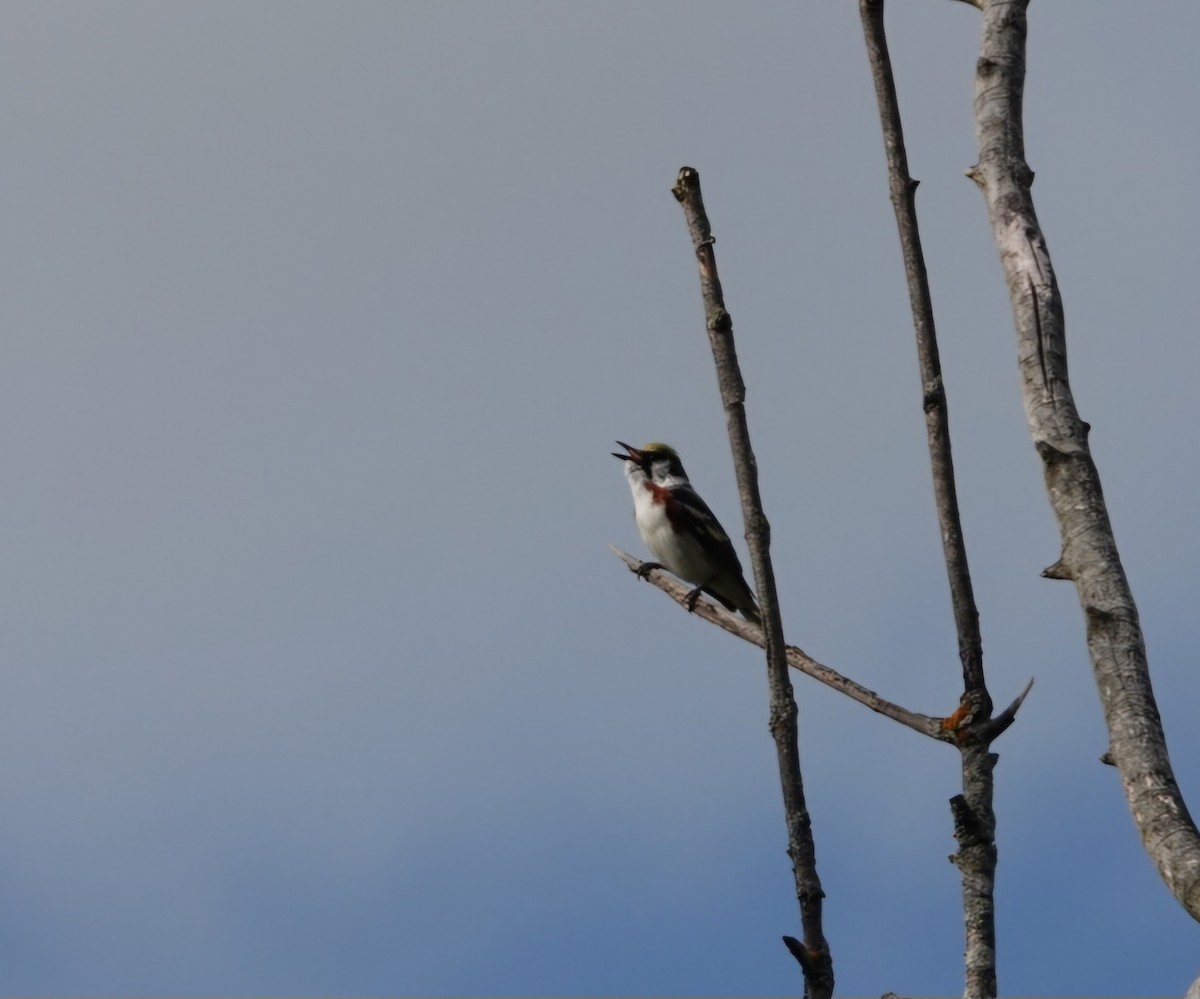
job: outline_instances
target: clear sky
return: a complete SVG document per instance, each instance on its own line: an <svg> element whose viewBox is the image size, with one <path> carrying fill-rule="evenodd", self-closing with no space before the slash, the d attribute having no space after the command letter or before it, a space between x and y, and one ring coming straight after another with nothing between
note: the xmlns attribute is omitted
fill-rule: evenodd
<svg viewBox="0 0 1200 999"><path fill-rule="evenodd" d="M940 715L955 707L960 681L927 467L915 353L861 28L854 3L221 2L5 3L0 15L4 321L0 375L3 671L0 713L0 993L788 994L801 984L779 935L798 932L759 654L636 582L605 548L609 541L644 555L612 441L669 440L740 545L741 526L690 244L670 187L682 164L700 169L744 373L789 640L909 708ZM1142 850L1112 771L1073 588L1038 578L1059 547L1018 396L1012 319L979 192L962 174L975 160L971 100L980 16L964 3L892 2L891 37L946 369L965 526L994 697L1004 703L1037 676L1018 723L999 741L999 984L1005 994L1180 994L1200 971L1200 929L1167 893ZM1031 8L1027 137L1038 208L1065 297L1073 379L1146 629L1156 686L1180 782L1200 812L1200 693L1194 639L1200 573L1197 304L1197 5L1054 0ZM841 993L953 994L961 989L962 922L947 799L958 790L957 756L797 676L802 752Z"/></svg>

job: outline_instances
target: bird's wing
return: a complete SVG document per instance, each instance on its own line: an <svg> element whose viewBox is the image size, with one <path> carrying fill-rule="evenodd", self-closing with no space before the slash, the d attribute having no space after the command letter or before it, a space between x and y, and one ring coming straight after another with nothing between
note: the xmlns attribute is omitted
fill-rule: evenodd
<svg viewBox="0 0 1200 999"><path fill-rule="evenodd" d="M735 567L738 574L742 571L739 559L730 539L711 510L694 489L686 486L680 486L670 491L676 503L675 513L681 522L678 526L700 540L704 546L715 556L721 565L731 569Z"/></svg>

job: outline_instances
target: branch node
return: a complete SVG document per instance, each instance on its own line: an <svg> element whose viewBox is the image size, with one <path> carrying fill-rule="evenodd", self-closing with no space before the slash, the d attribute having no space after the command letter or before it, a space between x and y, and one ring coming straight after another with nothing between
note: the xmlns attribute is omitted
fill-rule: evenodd
<svg viewBox="0 0 1200 999"><path fill-rule="evenodd" d="M940 374L924 385L923 404L924 411L928 414L930 411L944 406L946 397L943 379Z"/></svg>
<svg viewBox="0 0 1200 999"><path fill-rule="evenodd" d="M1119 619L1119 615L1113 610L1107 607L1103 607L1096 604L1089 604L1085 609L1085 617L1088 621L1089 627L1106 627Z"/></svg>
<svg viewBox="0 0 1200 999"><path fill-rule="evenodd" d="M1058 463L1084 452L1084 448L1076 441L1066 437L1058 436L1053 439L1042 435L1034 440L1035 449L1046 464Z"/></svg>
<svg viewBox="0 0 1200 999"><path fill-rule="evenodd" d="M949 799L954 825L954 835L960 846L960 853L964 849L986 842L985 830L983 825L973 811L964 796L960 794ZM957 865L960 858L960 854L956 854L951 857L951 862Z"/></svg>
<svg viewBox="0 0 1200 999"><path fill-rule="evenodd" d="M827 949L814 950L807 947L800 941L793 937L784 935L782 939L790 953L800 965L807 985L805 995L825 995L832 996L834 985L833 971L830 954Z"/></svg>
<svg viewBox="0 0 1200 999"><path fill-rule="evenodd" d="M951 715L941 719L941 729L946 732L957 732L970 724L974 717L974 707L966 702L964 697L964 701Z"/></svg>
<svg viewBox="0 0 1200 999"><path fill-rule="evenodd" d="M985 689L966 690L961 696L959 706L953 713L942 720L941 725L943 731L954 734L959 742L963 741L973 723L990 711L990 704Z"/></svg>
<svg viewBox="0 0 1200 999"><path fill-rule="evenodd" d="M727 333L732 332L732 318L723 306L717 306L710 310L707 317L707 329L712 332Z"/></svg>
<svg viewBox="0 0 1200 999"><path fill-rule="evenodd" d="M1066 565L1064 560L1065 556L1061 556L1056 562L1041 571L1041 576L1048 579L1061 580L1073 580L1074 576L1070 569Z"/></svg>
<svg viewBox="0 0 1200 999"><path fill-rule="evenodd" d="M806 976L808 975L812 966L812 962L807 950L799 940L791 936L785 935L782 938L785 945L793 957L797 960Z"/></svg>

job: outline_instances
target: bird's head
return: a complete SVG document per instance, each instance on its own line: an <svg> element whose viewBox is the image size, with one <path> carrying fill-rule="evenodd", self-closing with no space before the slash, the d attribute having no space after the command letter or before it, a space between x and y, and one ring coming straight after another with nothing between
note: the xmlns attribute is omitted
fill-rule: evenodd
<svg viewBox="0 0 1200 999"><path fill-rule="evenodd" d="M613 456L632 464L626 468L637 467L656 483L663 483L671 481L682 482L688 481L677 452L669 445L659 442L651 442L639 449L617 440L617 444L626 450L626 454L612 452Z"/></svg>

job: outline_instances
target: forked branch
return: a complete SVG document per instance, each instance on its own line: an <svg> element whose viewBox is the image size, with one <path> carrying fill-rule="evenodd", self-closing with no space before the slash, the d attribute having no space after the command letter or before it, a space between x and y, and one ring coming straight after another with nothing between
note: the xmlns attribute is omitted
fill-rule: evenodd
<svg viewBox="0 0 1200 999"><path fill-rule="evenodd" d="M788 665L865 706L923 735L945 742L955 742L954 727L947 719L914 712L890 701L832 668L814 659L798 647L785 644ZM766 647L762 629L741 617L737 616L706 600L699 600L693 609L696 615L753 644ZM685 607L691 588L662 570L641 571L643 562L611 545L610 549L634 572L671 596L676 602Z"/></svg>

